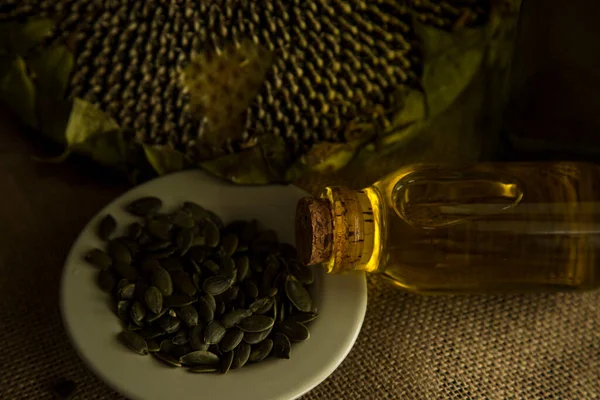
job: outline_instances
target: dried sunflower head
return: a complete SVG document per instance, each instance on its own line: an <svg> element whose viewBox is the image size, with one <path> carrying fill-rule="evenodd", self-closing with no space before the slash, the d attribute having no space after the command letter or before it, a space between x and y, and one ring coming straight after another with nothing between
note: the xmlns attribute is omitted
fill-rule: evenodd
<svg viewBox="0 0 600 400"><path fill-rule="evenodd" d="M322 143L350 143L350 154L359 146L375 141L378 136L397 128L411 91L423 91L425 53L422 39L418 34L417 24L432 27L444 33L486 26L499 2L490 0L376 0L295 0L147 1L113 0L106 2L90 0L6 0L0 7L0 20L13 20L49 15L57 23L41 43L42 48L58 40L67 44L75 57L67 94L94 104L123 129L132 132L135 143L169 149L185 155L193 163L253 151L253 158L284 160L286 165L278 165L275 169L288 169L294 161L311 159L311 149ZM516 1L502 0L503 5Z"/></svg>

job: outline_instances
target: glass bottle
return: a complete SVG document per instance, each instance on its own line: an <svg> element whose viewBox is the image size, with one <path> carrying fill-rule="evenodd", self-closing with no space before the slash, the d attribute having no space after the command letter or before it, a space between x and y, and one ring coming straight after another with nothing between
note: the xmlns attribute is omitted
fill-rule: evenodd
<svg viewBox="0 0 600 400"><path fill-rule="evenodd" d="M342 187L326 187L318 197L301 199L297 206L296 227L296 245L301 258L306 265L321 263L329 273L361 270L382 274L398 286L409 291L426 294L478 292L585 290L600 287L600 222L600 167L593 164L566 162L548 163L493 163L462 166L428 165L410 165L391 174L363 190L352 190Z"/></svg>

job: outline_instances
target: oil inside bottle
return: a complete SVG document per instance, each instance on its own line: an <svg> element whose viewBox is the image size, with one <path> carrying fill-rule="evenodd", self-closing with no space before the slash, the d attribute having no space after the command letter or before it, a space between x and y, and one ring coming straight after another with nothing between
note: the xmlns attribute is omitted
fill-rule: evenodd
<svg viewBox="0 0 600 400"><path fill-rule="evenodd" d="M372 205L378 228L378 253L365 269L382 273L400 287L413 291L427 293L553 289L560 290L591 289L600 285L600 267L597 258L600 248L600 168L591 164L567 163L537 164L521 163L517 164L479 164L462 168L423 166L412 166L366 189Z"/></svg>

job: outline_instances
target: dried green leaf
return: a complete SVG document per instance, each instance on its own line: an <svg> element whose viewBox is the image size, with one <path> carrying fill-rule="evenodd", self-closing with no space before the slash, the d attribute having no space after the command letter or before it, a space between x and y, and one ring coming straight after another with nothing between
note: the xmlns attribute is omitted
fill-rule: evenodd
<svg viewBox="0 0 600 400"><path fill-rule="evenodd" d="M184 169L185 165L185 158L183 153L175 150L168 146L154 145L145 145L143 147L146 158L150 164L159 175L163 175Z"/></svg>
<svg viewBox="0 0 600 400"><path fill-rule="evenodd" d="M66 46L56 44L38 53L27 62L35 77L35 85L37 89L36 104L36 112L39 119L39 127L42 132L52 139L59 143L66 143L65 134L73 103L65 98L65 94L73 65L73 55Z"/></svg>
<svg viewBox="0 0 600 400"><path fill-rule="evenodd" d="M73 109L68 122L66 133L66 139L69 146L80 145L85 144L92 136L105 134L109 132L117 131L119 128L118 124L110 118L95 105L81 99L76 98L73 105Z"/></svg>
<svg viewBox="0 0 600 400"><path fill-rule="evenodd" d="M24 60L20 57L16 57L10 63L8 72L4 75L0 81L0 98L24 123L33 128L37 128L38 122L35 112L36 91L33 81L27 72L27 68Z"/></svg>
<svg viewBox="0 0 600 400"><path fill-rule="evenodd" d="M448 32L414 21L415 34L421 39L424 55L424 66L422 82L422 86L426 96L428 117L434 117L449 107L470 83L482 64L486 42L485 29L463 29L457 32Z"/></svg>
<svg viewBox="0 0 600 400"><path fill-rule="evenodd" d="M24 22L7 22L0 24L0 49L11 55L24 55L35 45L50 34L55 24L51 19L45 18L29 18Z"/></svg>

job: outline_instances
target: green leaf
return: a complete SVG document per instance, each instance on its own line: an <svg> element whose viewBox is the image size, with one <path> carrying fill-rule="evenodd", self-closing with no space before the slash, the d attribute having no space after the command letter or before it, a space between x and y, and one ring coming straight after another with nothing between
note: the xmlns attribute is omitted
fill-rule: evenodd
<svg viewBox="0 0 600 400"><path fill-rule="evenodd" d="M111 167L118 167L122 166L127 162L128 154L128 146L123 134L117 123L106 115L94 105L81 99L75 98L66 129L66 138L68 145L68 149L85 156L103 165Z"/></svg>
<svg viewBox="0 0 600 400"><path fill-rule="evenodd" d="M71 101L64 98L73 65L73 56L66 46L56 44L45 49L30 59L29 65L35 77L35 83L37 90L36 108L40 123L40 131L59 143L66 143L65 134L72 105Z"/></svg>
<svg viewBox="0 0 600 400"><path fill-rule="evenodd" d="M304 164L314 171L321 172L331 172L342 168L348 164L353 158L357 149L353 143L340 143L322 142L313 146L302 158Z"/></svg>
<svg viewBox="0 0 600 400"><path fill-rule="evenodd" d="M55 98L63 98L68 85L73 65L74 57L68 48L63 45L55 44L52 46L44 49L39 53L29 59L28 64L33 73L35 74L36 86L40 89L50 94Z"/></svg>
<svg viewBox="0 0 600 400"><path fill-rule="evenodd" d="M23 22L6 22L0 24L0 52L12 55L24 55L36 44L50 34L55 24L51 19L43 18L30 18Z"/></svg>
<svg viewBox="0 0 600 400"><path fill-rule="evenodd" d="M486 29L465 29L451 33L425 25L414 21L415 32L422 42L424 55L424 67L422 85L426 97L428 116L433 117L447 109L465 89L479 70L483 60L485 47L487 43Z"/></svg>
<svg viewBox="0 0 600 400"><path fill-rule="evenodd" d="M152 145L142 145L147 159L150 164L159 175L163 175L182 170L185 166L185 157L182 153L173 149L168 146Z"/></svg>
<svg viewBox="0 0 600 400"><path fill-rule="evenodd" d="M76 98L73 103L73 108L67 124L66 135L67 145L72 146L86 143L90 138L110 132L119 130L119 125L98 108L94 105L81 99Z"/></svg>
<svg viewBox="0 0 600 400"><path fill-rule="evenodd" d="M70 147L71 150L87 157L98 163L108 167L117 168L123 167L127 160L128 153L127 150L127 144L123 137L123 133L119 130L114 130L100 134L89 136L85 142L80 142Z"/></svg>
<svg viewBox="0 0 600 400"><path fill-rule="evenodd" d="M239 184L265 184L286 181L288 169L291 165L285 144L282 138L270 135L266 135L258 138L257 145L238 153L222 156L215 159L200 163L200 167L212 173L217 176Z"/></svg>
<svg viewBox="0 0 600 400"><path fill-rule="evenodd" d="M36 94L34 85L31 77L27 74L25 62L21 57L16 57L10 63L10 68L5 74L0 82L0 98L24 123L33 128L37 128L37 120L35 112L35 100Z"/></svg>

